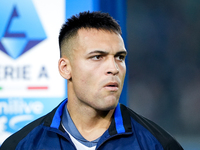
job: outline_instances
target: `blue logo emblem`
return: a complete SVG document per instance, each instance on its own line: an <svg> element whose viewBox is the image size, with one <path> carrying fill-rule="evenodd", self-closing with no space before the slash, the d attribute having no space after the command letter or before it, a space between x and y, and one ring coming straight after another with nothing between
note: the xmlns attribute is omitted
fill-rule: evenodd
<svg viewBox="0 0 200 150"><path fill-rule="evenodd" d="M4 1L0 1L0 50L2 51L14 59L16 59L36 45L38 44L45 39L46 39L46 35L39 18L33 4L31 0L2 0Z"/></svg>

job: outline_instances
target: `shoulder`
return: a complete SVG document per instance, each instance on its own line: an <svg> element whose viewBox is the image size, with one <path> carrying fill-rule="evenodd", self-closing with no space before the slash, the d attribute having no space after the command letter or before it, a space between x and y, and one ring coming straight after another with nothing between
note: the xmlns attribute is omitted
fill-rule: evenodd
<svg viewBox="0 0 200 150"><path fill-rule="evenodd" d="M13 134L5 140L1 147L1 150L8 149L13 150L11 149L15 149L19 142L25 138L31 131L42 123L45 117L45 116L42 117L32 122L24 127L20 130Z"/></svg>
<svg viewBox="0 0 200 150"><path fill-rule="evenodd" d="M131 118L132 125L134 126L136 132L139 133L140 131L140 135L142 135L146 136L147 134L147 132L151 134L151 136L155 138L162 146L164 149L171 150L181 150L183 149L177 141L166 131L158 125L152 121L134 112L134 111L127 107L123 105L121 105L121 110L125 112L126 113L128 113Z"/></svg>
<svg viewBox="0 0 200 150"><path fill-rule="evenodd" d="M43 128L42 126L46 126L50 125L52 119L55 113L56 109L56 107L54 110L44 116L41 117L37 119L25 126L21 129L15 133L13 134L4 141L0 148L2 149L0 150L7 150L7 149L11 150L16 148L18 144L28 136L30 136L30 135L34 137L35 136L40 132L40 135ZM33 141L33 138L32 139Z"/></svg>

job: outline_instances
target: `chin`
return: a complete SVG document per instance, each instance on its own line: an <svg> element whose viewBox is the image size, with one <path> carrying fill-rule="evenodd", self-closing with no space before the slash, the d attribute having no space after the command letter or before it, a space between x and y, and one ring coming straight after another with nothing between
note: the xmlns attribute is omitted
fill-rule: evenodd
<svg viewBox="0 0 200 150"><path fill-rule="evenodd" d="M119 101L119 97L118 99L117 97L113 95L108 95L110 96L104 97L102 100L102 98L97 101L95 102L97 103L93 103L93 107L94 106L93 108L96 108L97 110L106 111L107 111L115 109Z"/></svg>
<svg viewBox="0 0 200 150"><path fill-rule="evenodd" d="M111 103L113 104L104 102L103 104L97 105L92 108L95 108L96 110L103 111L109 111L115 109L118 103Z"/></svg>
<svg viewBox="0 0 200 150"><path fill-rule="evenodd" d="M118 101L112 101L112 103L105 103L108 105L105 105L104 109L105 107L105 110L109 111L107 110L111 110L115 109L118 103Z"/></svg>

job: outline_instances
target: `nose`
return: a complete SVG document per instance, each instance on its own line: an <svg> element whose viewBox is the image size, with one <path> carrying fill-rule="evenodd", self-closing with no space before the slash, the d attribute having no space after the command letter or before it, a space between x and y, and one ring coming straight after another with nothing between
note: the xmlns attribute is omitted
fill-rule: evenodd
<svg viewBox="0 0 200 150"><path fill-rule="evenodd" d="M116 62L115 58L110 58L107 63L106 66L107 64L107 69L106 74L109 75L117 75L119 72L118 64Z"/></svg>

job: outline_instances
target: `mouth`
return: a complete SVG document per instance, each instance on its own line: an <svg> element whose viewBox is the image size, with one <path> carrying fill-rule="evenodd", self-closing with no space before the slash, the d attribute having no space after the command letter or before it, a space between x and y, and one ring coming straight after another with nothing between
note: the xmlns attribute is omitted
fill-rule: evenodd
<svg viewBox="0 0 200 150"><path fill-rule="evenodd" d="M119 88L119 84L116 82L110 82L108 83L103 87L110 91L118 91Z"/></svg>

